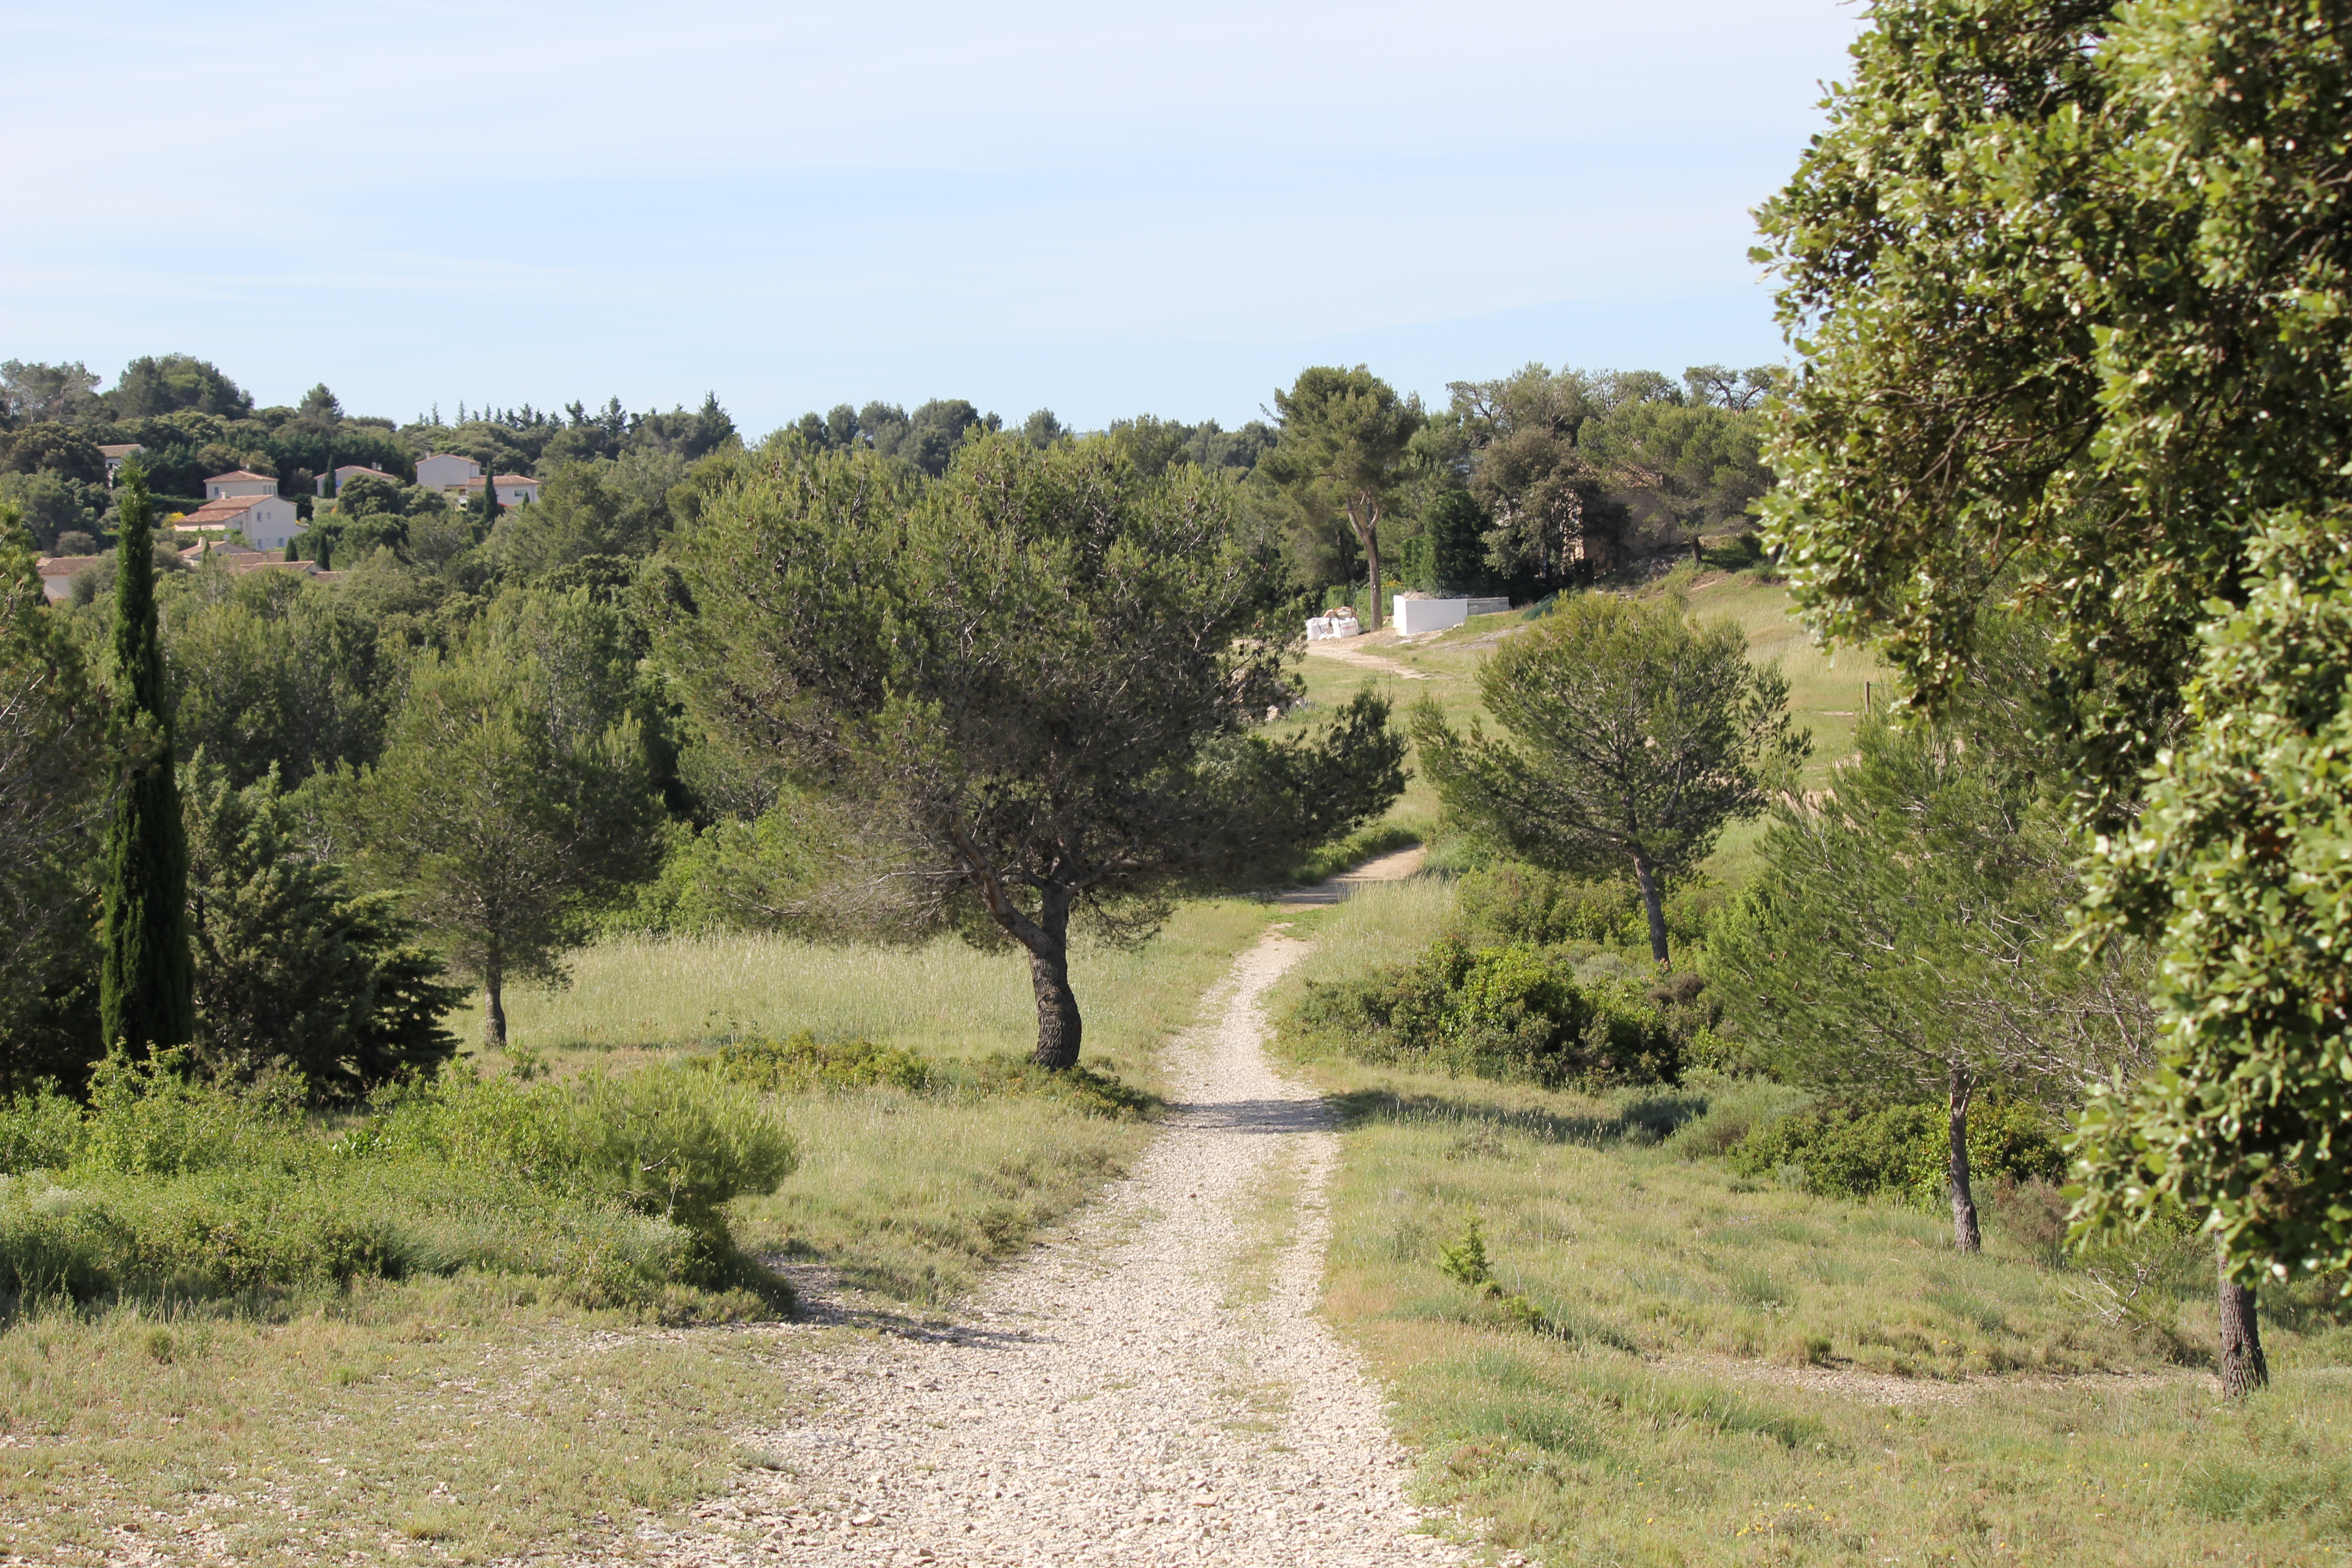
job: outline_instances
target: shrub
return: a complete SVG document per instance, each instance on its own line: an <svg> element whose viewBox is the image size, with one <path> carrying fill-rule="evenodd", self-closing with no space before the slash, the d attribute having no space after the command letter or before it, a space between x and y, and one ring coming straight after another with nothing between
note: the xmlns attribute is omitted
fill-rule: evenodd
<svg viewBox="0 0 2352 1568"><path fill-rule="evenodd" d="M1290 1022L1297 1034L1330 1042L1349 1054L1373 1060L1421 1059L1450 1070L1595 1088L1611 1083L1670 1081L1679 1073L1683 1050L1702 1026L1696 988L1687 976L1659 981L1608 954L1518 942L1476 949L1459 934L1442 938L1411 964L1389 968L1351 982L1309 984Z"/></svg>
<svg viewBox="0 0 2352 1568"><path fill-rule="evenodd" d="M781 1039L756 1036L727 1043L717 1054L716 1069L725 1080L765 1090L890 1086L919 1093L934 1086L935 1073L919 1055L903 1047L883 1047L863 1037L844 1041L820 1041L804 1030Z"/></svg>
<svg viewBox="0 0 2352 1568"><path fill-rule="evenodd" d="M12 1174L38 1170L58 1171L71 1163L79 1152L84 1135L83 1108L78 1101L58 1092L53 1084L45 1084L32 1093L16 1093L0 1104L0 1173Z"/></svg>
<svg viewBox="0 0 2352 1568"><path fill-rule="evenodd" d="M1858 1200L1885 1192L1916 1207L1936 1209L1948 1200L1948 1112L1940 1101L1923 1101L1871 1109L1835 1105L1796 1112L1756 1126L1728 1151L1732 1166L1745 1175L1762 1175L1798 1166L1805 1191ZM2056 1182L2064 1172L2063 1131L2040 1106L2019 1100L1990 1100L1972 1108L1967 1138L1972 1180Z"/></svg>
<svg viewBox="0 0 2352 1568"><path fill-rule="evenodd" d="M569 1105L569 1139L580 1173L595 1192L616 1194L642 1213L656 1214L690 1232L696 1239L698 1267L706 1272L731 1261L735 1249L724 1218L724 1205L743 1193L772 1194L797 1166L797 1152L780 1114L753 1089L667 1065L619 1076L593 1075Z"/></svg>

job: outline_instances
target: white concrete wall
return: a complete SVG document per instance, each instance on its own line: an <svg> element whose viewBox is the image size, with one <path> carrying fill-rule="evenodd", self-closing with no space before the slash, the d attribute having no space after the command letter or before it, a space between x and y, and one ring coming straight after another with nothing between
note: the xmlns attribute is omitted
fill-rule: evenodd
<svg viewBox="0 0 2352 1568"><path fill-rule="evenodd" d="M273 479L227 480L211 479L206 480L206 500L248 496L275 496L277 492L277 480Z"/></svg>
<svg viewBox="0 0 2352 1568"><path fill-rule="evenodd" d="M436 489L461 485L482 477L483 471L480 464L470 458L456 455L442 454L430 456L419 461L416 469L416 483L425 488Z"/></svg>
<svg viewBox="0 0 2352 1568"><path fill-rule="evenodd" d="M1467 619L1469 601L1465 599L1418 599L1397 595L1392 600L1392 617L1395 627L1401 635L1410 636L1436 631L1464 625Z"/></svg>

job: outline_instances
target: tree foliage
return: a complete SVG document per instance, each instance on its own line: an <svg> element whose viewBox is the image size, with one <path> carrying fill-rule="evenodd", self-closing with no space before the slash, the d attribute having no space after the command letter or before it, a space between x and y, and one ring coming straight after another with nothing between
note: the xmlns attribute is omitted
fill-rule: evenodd
<svg viewBox="0 0 2352 1568"><path fill-rule="evenodd" d="M1772 533L1817 624L1839 637L1879 636L1926 707L1940 706L1970 680L1984 607L2005 600L2046 605L2061 631L2041 682L2038 721L2073 764L2084 812L2104 829L2100 924L2161 939L2164 1071L2095 1112L2086 1213L2148 1218L2171 1195L2205 1204L2237 1269L2352 1262L2352 1179L2324 1151L2351 1069L2331 1018L2352 984L2329 929L2336 897L2323 861L2352 795L2330 759L2339 681L2330 664L2346 505L2352 502L2352 226L2345 222L2352 79L2340 17L2326 6L1916 0L1879 9L1824 134L1765 219L1787 319L1810 358L1781 440ZM2157 778L2143 823L2132 823L2149 768Z"/></svg>
<svg viewBox="0 0 2352 1568"><path fill-rule="evenodd" d="M313 1096L350 1100L404 1073L428 1071L454 1054L457 1043L438 1023L464 994L441 982L442 963L423 948L389 895L352 893L340 867L316 859L303 848L273 773L241 788L200 752L183 772L190 849L190 921L194 948L197 1052L215 1075L240 1079L278 1066L299 1071Z"/></svg>
<svg viewBox="0 0 2352 1568"><path fill-rule="evenodd" d="M650 869L659 814L646 752L635 667L619 616L583 592L562 595L509 590L455 650L419 658L380 760L371 768L340 770L319 786L338 844L352 846L351 865L372 886L406 894L406 909L446 949L458 972L480 982L488 996L488 1043L505 1042L504 984L513 977L561 982L564 951L578 940L596 902Z"/></svg>
<svg viewBox="0 0 2352 1568"><path fill-rule="evenodd" d="M1763 870L1710 937L1704 968L1724 1002L1728 1027L1777 1078L1883 1104L1934 1095L1947 1100L1950 1125L1948 1184L1958 1247L1976 1251L1979 1232L1967 1151L1971 1102L1988 1091L2059 1110L2070 1108L2114 1071L2145 1066L2153 1024L2145 957L2120 950L2087 970L2061 948L2080 889L2072 838L2027 772L1946 728L1897 729L1882 715L1858 727L1856 757L1820 794L1783 796L1759 848Z"/></svg>
<svg viewBox="0 0 2352 1568"><path fill-rule="evenodd" d="M696 612L671 624L666 649L702 725L853 809L863 830L850 842L822 847L833 862L824 885L924 918L999 930L1028 951L1040 1010L1039 1062L1062 1068L1077 1059L1082 1025L1066 976L1071 915L1087 911L1112 933L1139 940L1158 923L1171 891L1191 882L1256 873L1378 813L1401 788L1401 746L1378 700L1360 697L1318 734L1277 742L1255 731L1254 720L1288 695L1265 565L1235 542L1228 483L1186 466L1149 480L1105 441L1037 449L1017 437L986 436L965 447L942 482L924 487L873 453L818 453L788 437L711 507L687 546L686 569Z"/></svg>
<svg viewBox="0 0 2352 1568"><path fill-rule="evenodd" d="M24 536L5 510L0 509L0 1087L22 1089L45 1078L78 1084L97 1049L93 876L98 833L104 819L108 763L106 708L77 645L47 605Z"/></svg>
<svg viewBox="0 0 2352 1568"><path fill-rule="evenodd" d="M1382 576L1380 523L1409 476L1412 438L1427 423L1417 395L1400 397L1391 387L1360 365L1351 370L1314 366L1302 373L1291 389L1274 394L1280 424L1275 447L1259 460L1258 469L1293 496L1302 513L1309 519L1334 511L1345 517L1365 561L1370 596L1368 627L1377 631L1382 624Z"/></svg>
<svg viewBox="0 0 2352 1568"><path fill-rule="evenodd" d="M1777 668L1750 663L1744 633L1728 619L1694 626L1678 598L1643 600L1591 593L1569 599L1531 631L1505 642L1478 670L1484 705L1517 742L1487 738L1475 720L1467 737L1453 731L1433 702L1416 709L1412 726L1423 766L1450 811L1512 853L1535 864L1580 874L1632 874L1642 891L1655 962L1669 961L1662 886L1706 858L1726 824L1762 813L1768 786L1803 761L1811 742L1786 714L1787 683Z"/></svg>
<svg viewBox="0 0 2352 1568"><path fill-rule="evenodd" d="M187 852L178 795L171 706L156 604L144 477L133 464L124 466L124 521L117 560L111 667L118 765L101 879L100 1008L103 1041L142 1053L185 1044L194 1029L191 955L186 925Z"/></svg>

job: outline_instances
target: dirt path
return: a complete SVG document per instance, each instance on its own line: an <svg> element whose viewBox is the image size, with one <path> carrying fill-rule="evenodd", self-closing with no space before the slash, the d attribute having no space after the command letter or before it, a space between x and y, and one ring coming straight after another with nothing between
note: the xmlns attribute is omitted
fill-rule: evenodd
<svg viewBox="0 0 2352 1568"><path fill-rule="evenodd" d="M1274 901L1284 906L1317 906L1340 903L1364 884L1405 879L1420 871L1425 854L1425 846L1414 845L1366 862L1353 869L1310 887L1288 889L1276 896Z"/></svg>
<svg viewBox="0 0 2352 1568"><path fill-rule="evenodd" d="M1311 1089L1275 1073L1261 1048L1264 992L1308 946L1276 931L1238 960L1169 1063L1175 1106L1152 1150L1068 1235L999 1277L939 1332L861 1342L829 1358L835 1399L811 1422L755 1439L776 1470L700 1510L713 1533L672 1541L658 1554L672 1562L788 1562L797 1564L1230 1564L1368 1568L1466 1562L1461 1548L1418 1531L1426 1515L1406 1500L1407 1459L1385 1432L1381 1399L1349 1352L1315 1315L1329 1223L1323 1194L1339 1153L1328 1113Z"/></svg>
<svg viewBox="0 0 2352 1568"><path fill-rule="evenodd" d="M1307 645L1307 657L1326 659L1376 671L1401 679L1416 680L1433 679L1429 673L1372 652L1369 648L1350 645L1364 642L1367 638L1360 637L1317 642ZM1391 642L1381 646L1395 646Z"/></svg>

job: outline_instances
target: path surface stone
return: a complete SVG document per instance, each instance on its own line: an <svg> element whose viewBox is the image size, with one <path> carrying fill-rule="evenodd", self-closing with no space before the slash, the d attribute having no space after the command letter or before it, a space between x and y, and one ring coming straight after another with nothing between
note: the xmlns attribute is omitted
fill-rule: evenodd
<svg viewBox="0 0 2352 1568"><path fill-rule="evenodd" d="M1150 1152L1065 1237L999 1275L934 1334L869 1341L836 1352L839 1395L809 1421L752 1439L775 1468L706 1511L706 1529L666 1554L674 1560L844 1564L1293 1564L1348 1568L1466 1563L1465 1549L1425 1531L1432 1516L1408 1500L1409 1462L1385 1429L1381 1400L1349 1352L1315 1314L1329 1226L1324 1194L1339 1155L1328 1113L1311 1089L1274 1071L1262 1051L1264 991L1307 946L1276 931L1244 954L1204 1005L1202 1023L1171 1051L1173 1109Z"/></svg>

